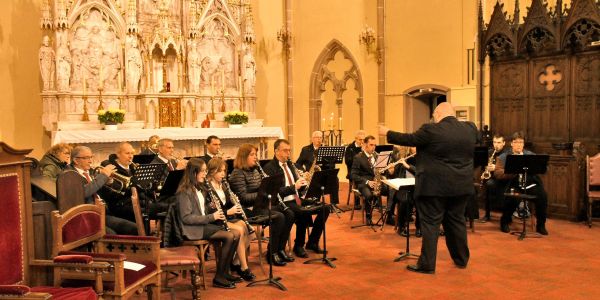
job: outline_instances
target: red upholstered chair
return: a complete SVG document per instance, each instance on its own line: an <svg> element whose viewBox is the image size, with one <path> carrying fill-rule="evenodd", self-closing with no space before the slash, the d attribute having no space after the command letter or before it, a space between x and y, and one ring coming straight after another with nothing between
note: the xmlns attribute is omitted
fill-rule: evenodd
<svg viewBox="0 0 600 300"><path fill-rule="evenodd" d="M160 295L160 260L159 253L160 241L157 237L109 235L105 235L105 209L103 203L95 204L85 204L74 207L61 214L57 211L52 212L52 222L54 231L53 256L56 260L64 257L63 262L76 262L89 257L95 264L105 263L106 267L98 267L83 273L81 267L55 267L54 272L54 286L94 286L97 293L106 299L127 299L133 296L139 291L146 289L149 299L158 299ZM90 245L94 251L90 252L73 251ZM136 270L136 266L141 268Z"/></svg>
<svg viewBox="0 0 600 300"><path fill-rule="evenodd" d="M587 211L588 219L588 225L591 229L592 223L592 205L594 201L600 201L600 153L599 153L592 157L587 156L586 159L587 172L586 181L586 192L588 200L588 207Z"/></svg>

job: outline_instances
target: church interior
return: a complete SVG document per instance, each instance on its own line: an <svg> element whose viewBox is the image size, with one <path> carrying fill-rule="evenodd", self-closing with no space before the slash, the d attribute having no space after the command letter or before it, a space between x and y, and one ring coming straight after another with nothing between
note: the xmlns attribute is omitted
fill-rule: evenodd
<svg viewBox="0 0 600 300"><path fill-rule="evenodd" d="M600 296L595 284L600 278L600 262L597 256L600 210L595 200L600 200L600 0L67 0L0 0L0 91L0 205L7 217L0 220L0 299L136 299L140 298L218 299L293 299L316 298L373 299L395 294L419 298L513 298L588 299ZM118 192L132 199L134 234L105 232L111 207L104 195L88 194L86 187L94 181L74 165L75 153L87 153L89 171L103 175L108 161L119 162L129 146L135 168L157 160L166 172L159 186L163 188L170 171L180 170L185 181L191 163L205 156L210 178L212 156L229 160L228 173L240 168L240 152L249 143L259 165L286 155L299 170L289 179L312 176L317 154L310 144L344 150L335 165L336 196L328 195L319 209L331 211L317 250L327 250L319 264L304 265L305 257L293 247L296 225L284 250L296 259L271 268L285 289L270 281L270 263L278 262L269 251L274 234L265 221L251 224L257 231L248 242L247 268L267 284L246 288L246 282L222 286L217 279L226 246L203 239L186 240L181 247L166 248L171 206L160 217L152 218L148 206L160 193L141 188ZM478 135L474 159L472 198L464 215L471 258L467 269L454 266L446 248L448 236L439 235L437 268L433 276L411 273L405 266L418 261L409 255L393 262L398 253L419 256L422 240L416 214L408 217L409 231L403 230L400 204L391 205L393 194L383 194L369 208L357 182L351 181L356 163L348 164L348 148L360 145L356 153L366 153L370 136L378 146L390 144L381 127L409 134L436 122L436 106L451 103L453 118L476 125ZM536 155L538 165L527 165L519 183L527 195L528 171L542 190L531 199L516 196L510 184L490 186L491 180L501 181L496 170L508 166L506 158L520 153ZM49 152L64 149L78 178L56 175L50 180L40 165ZM394 164L418 160L420 151L389 147ZM82 249L120 257L104 262L78 252ZM134 175L106 176L105 180L131 186ZM305 169L298 164L306 146L316 153ZM154 265L136 271L132 280L130 260ZM506 212L505 199L519 200L522 205ZM291 148L285 155L280 153L281 139ZM66 286L76 279L88 282L75 288ZM308 252L310 259L320 259L322 251ZM172 195L184 185L178 176ZM311 219L306 232L319 231ZM147 162L136 162L137 154L146 154ZM102 227L102 233L91 233L93 226ZM327 255L338 258L332 267ZM161 148L170 146L168 158Z"/></svg>

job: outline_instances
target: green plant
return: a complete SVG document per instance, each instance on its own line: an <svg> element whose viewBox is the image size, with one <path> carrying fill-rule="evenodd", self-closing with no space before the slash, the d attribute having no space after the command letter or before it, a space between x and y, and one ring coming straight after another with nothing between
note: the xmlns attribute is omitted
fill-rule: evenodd
<svg viewBox="0 0 600 300"><path fill-rule="evenodd" d="M245 112L235 111L231 111L233 112L226 112L224 116L224 121L230 124L243 124L248 123L248 114Z"/></svg>
<svg viewBox="0 0 600 300"><path fill-rule="evenodd" d="M106 110L100 110L96 113L98 113L98 119L100 123L107 124L118 124L123 123L125 114L125 110L119 109L111 109L113 108Z"/></svg>

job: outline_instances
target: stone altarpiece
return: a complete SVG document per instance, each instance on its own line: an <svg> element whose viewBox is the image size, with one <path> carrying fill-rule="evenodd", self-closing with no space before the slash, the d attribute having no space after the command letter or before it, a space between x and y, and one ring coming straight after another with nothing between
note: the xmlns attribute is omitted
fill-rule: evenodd
<svg viewBox="0 0 600 300"><path fill-rule="evenodd" d="M47 131L85 129L100 129L101 125L95 120L99 109L120 108L127 111L123 128L199 127L205 119L222 120L223 112L238 110L248 112L252 120L255 115L255 102L256 67L253 47L254 43L253 18L249 0L42 0L41 26L44 36L39 53L40 72L42 81L43 125Z"/></svg>

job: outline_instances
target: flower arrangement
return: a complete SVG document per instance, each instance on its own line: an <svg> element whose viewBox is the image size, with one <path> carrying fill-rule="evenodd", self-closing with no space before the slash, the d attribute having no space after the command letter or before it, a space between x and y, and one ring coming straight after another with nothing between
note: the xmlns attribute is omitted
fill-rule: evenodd
<svg viewBox="0 0 600 300"><path fill-rule="evenodd" d="M224 115L224 121L230 124L243 124L248 123L248 113L244 112L237 111L234 111L230 112L226 112Z"/></svg>
<svg viewBox="0 0 600 300"><path fill-rule="evenodd" d="M98 119L100 123L111 125L112 124L118 124L123 123L125 114L125 110L119 109L113 109L111 108L107 110L98 110L97 115L98 113Z"/></svg>

